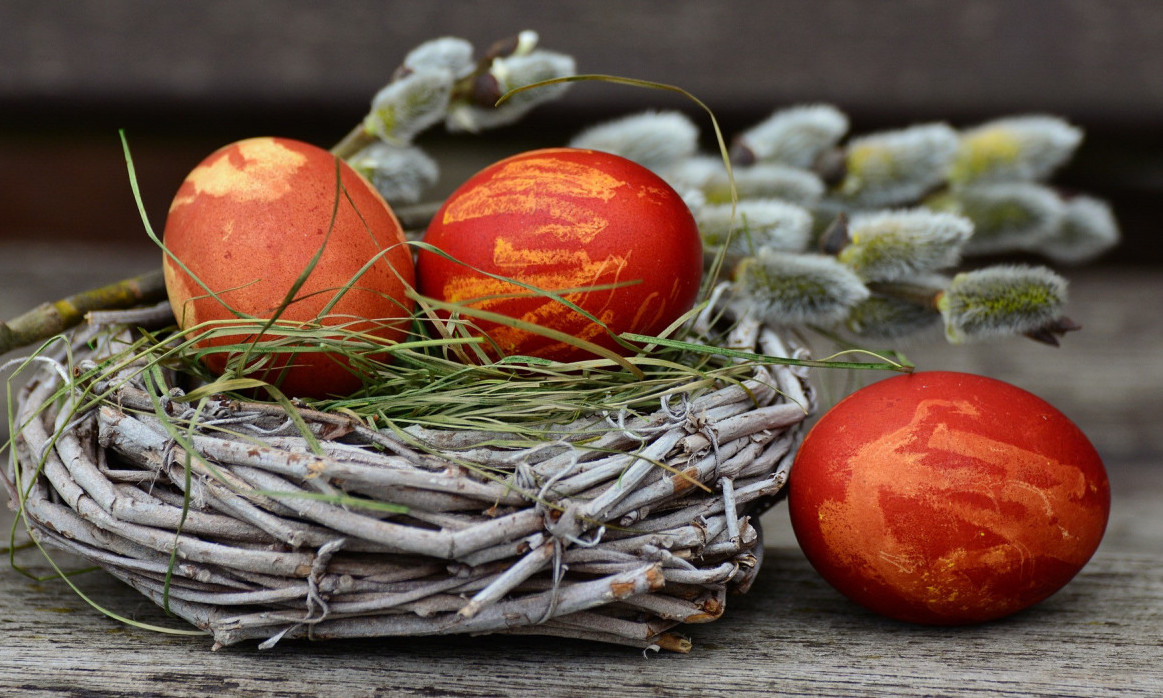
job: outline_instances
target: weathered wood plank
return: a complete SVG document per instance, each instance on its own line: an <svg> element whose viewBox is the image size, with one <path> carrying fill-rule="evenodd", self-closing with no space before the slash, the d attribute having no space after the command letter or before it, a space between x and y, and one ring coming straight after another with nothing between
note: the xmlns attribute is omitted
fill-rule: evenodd
<svg viewBox="0 0 1163 698"><path fill-rule="evenodd" d="M887 621L854 607L824 584L794 549L770 549L766 570L749 595L732 599L722 621L688 629L696 647L691 655L655 654L576 641L514 637L393 639L381 641L287 642L265 652L248 645L210 653L208 639L163 636L125 626L97 615L60 582L33 582L4 571L0 609L4 640L0 656L0 693L30 689L43 694L90 690L106 695L158 693L183 697L219 693L258 695L510 695L524 691L542 695L635 694L749 695L769 692L787 695L1019 695L1032 696L1158 695L1163 686L1163 574L1158 555L1101 552L1074 582L1039 607L997 623L964 628L925 628ZM169 623L158 610L102 572L78 579L79 585L113 609L144 621Z"/></svg>

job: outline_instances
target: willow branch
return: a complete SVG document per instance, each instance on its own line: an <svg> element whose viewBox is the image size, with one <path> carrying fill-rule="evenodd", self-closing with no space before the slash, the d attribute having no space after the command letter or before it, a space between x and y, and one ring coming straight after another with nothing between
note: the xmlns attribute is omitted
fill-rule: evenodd
<svg viewBox="0 0 1163 698"><path fill-rule="evenodd" d="M45 303L8 322L0 322L0 354L46 340L81 323L89 312L101 310L120 309L163 301L166 297L163 274L160 269L142 275L76 294L54 302Z"/></svg>

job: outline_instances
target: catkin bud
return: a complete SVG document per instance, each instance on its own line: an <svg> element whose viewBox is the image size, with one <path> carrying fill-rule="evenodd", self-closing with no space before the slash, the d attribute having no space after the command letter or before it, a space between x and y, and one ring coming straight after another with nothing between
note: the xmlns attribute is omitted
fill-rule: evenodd
<svg viewBox="0 0 1163 698"><path fill-rule="evenodd" d="M1055 324L1066 301L1066 280L1046 268L1014 265L993 267L957 274L938 299L937 306L944 319L947 340L955 344L970 341L1033 333Z"/></svg>
<svg viewBox="0 0 1163 698"><path fill-rule="evenodd" d="M699 191L707 201L707 194L720 180L727 181L726 170L722 158L705 155L697 155L692 157L679 161L659 170L658 174L678 192Z"/></svg>
<svg viewBox="0 0 1163 698"><path fill-rule="evenodd" d="M852 271L832 258L821 255L797 254L764 249L754 256L745 259L736 267L735 280L736 303L747 312L769 323L780 325L813 324L832 325L843 320L851 308L869 296L869 291Z"/></svg>
<svg viewBox="0 0 1163 698"><path fill-rule="evenodd" d="M777 111L766 119L740 134L735 140L732 151L733 159L741 165L748 165L757 162L772 162L803 169L811 169L822 153L834 147L846 133L849 125L847 117L834 107L827 105L804 105Z"/></svg>
<svg viewBox="0 0 1163 698"><path fill-rule="evenodd" d="M778 199L805 207L813 207L822 198L824 186L820 178L811 172L775 164L761 164L743 168L732 168L735 190L739 199ZM707 201L711 203L725 203L731 201L731 180L721 159L713 156L694 156L663 169L659 174L677 190L698 189L704 193Z"/></svg>
<svg viewBox="0 0 1163 698"><path fill-rule="evenodd" d="M425 70L446 70L456 79L464 77L471 73L475 66L472 44L464 39L453 37L442 37L422 43L406 55L402 63L401 72L403 74Z"/></svg>
<svg viewBox="0 0 1163 698"><path fill-rule="evenodd" d="M1034 250L1051 259L1062 264L1078 264L1092 260L1118 243L1120 236L1119 227L1109 206L1106 202L1087 196L1077 196L1065 201L1065 213L1057 230L1039 243Z"/></svg>
<svg viewBox="0 0 1163 698"><path fill-rule="evenodd" d="M866 338L878 340L893 340L917 334L935 327L939 324L941 317L935 309L889 296L875 294L851 308L844 324L851 332Z"/></svg>
<svg viewBox="0 0 1163 698"><path fill-rule="evenodd" d="M422 131L439 122L445 117L455 77L450 71L442 68L424 68L413 71L390 83L378 92L372 100L371 109L364 119L363 126L366 132L388 142L406 144Z"/></svg>
<svg viewBox="0 0 1163 698"><path fill-rule="evenodd" d="M846 151L846 173L835 193L851 205L859 207L881 207L907 204L915 201L943 182L958 146L958 135L952 128L944 124L930 124L910 127L905 129L874 134L851 140Z"/></svg>
<svg viewBox="0 0 1163 698"><path fill-rule="evenodd" d="M348 160L349 165L371 182L388 203L414 203L419 201L424 191L436 183L439 176L438 164L418 148L409 146L398 146L383 142L377 142L361 150Z"/></svg>
<svg viewBox="0 0 1163 698"><path fill-rule="evenodd" d="M650 111L614 120L587 128L572 139L569 143L571 147L595 150L612 153L624 157L652 170L660 170L674 163L694 156L698 146L698 128L686 115L676 111Z"/></svg>
<svg viewBox="0 0 1163 698"><path fill-rule="evenodd" d="M925 272L948 268L956 265L960 260L961 248L973 233L973 224L965 217L922 209L906 209L853 214L848 224L849 244L839 252L838 259L851 268L865 281L893 281Z"/></svg>
<svg viewBox="0 0 1163 698"><path fill-rule="evenodd" d="M929 208L958 214L972 220L975 232L963 249L966 254L991 254L1032 249L1059 231L1065 212L1065 206L1060 196L1054 191L1042 185L1024 182L1011 182L992 184L979 184L953 190L933 197L925 202Z"/></svg>
<svg viewBox="0 0 1163 698"><path fill-rule="evenodd" d="M751 167L734 169L734 177L739 198L771 198L784 200L801 206L810 207L816 204L823 195L825 187L821 179L812 172L776 164L759 164ZM724 200L729 194L725 176L712 190L715 197Z"/></svg>
<svg viewBox="0 0 1163 698"><path fill-rule="evenodd" d="M464 131L475 132L511 124L517 121L536 106L559 97L568 89L568 83L559 83L517 93L498 106L476 104L471 100L456 103L450 108L445 127L452 132ZM485 76L496 82L491 88L498 97L518 88L553 79L570 76L575 73L575 62L572 56L544 50L535 50L527 54L515 54L507 57L495 59Z"/></svg>
<svg viewBox="0 0 1163 698"><path fill-rule="evenodd" d="M957 153L949 171L949 181L958 187L973 182L989 182L1042 179L1071 158L1083 138L1081 130L1056 117L1032 115L995 120L965 131L961 135Z"/></svg>
<svg viewBox="0 0 1163 698"><path fill-rule="evenodd" d="M506 92L539 82L572 75L577 71L573 56L545 50L536 50L526 54L516 54L507 58L495 61L491 72L495 75ZM506 104L532 106L538 105L558 97L568 89L568 85L563 83L520 93L512 97Z"/></svg>
<svg viewBox="0 0 1163 698"><path fill-rule="evenodd" d="M750 256L765 248L769 249L798 252L805 251L809 243L812 224L811 214L801 207L778 200L752 199L740 201L734 209L730 204L714 204L701 207L695 211L695 218L702 236L704 247L708 252L720 251L726 244L728 253L738 256Z"/></svg>
<svg viewBox="0 0 1163 698"><path fill-rule="evenodd" d="M743 168L733 168L733 177L738 199L778 199L806 207L814 207L824 192L823 182L814 173L781 165L761 164ZM695 189L703 192L706 201L710 203L725 203L731 201L731 180L728 176L722 159L714 156L699 155L683 160L661 169L659 174L679 192Z"/></svg>

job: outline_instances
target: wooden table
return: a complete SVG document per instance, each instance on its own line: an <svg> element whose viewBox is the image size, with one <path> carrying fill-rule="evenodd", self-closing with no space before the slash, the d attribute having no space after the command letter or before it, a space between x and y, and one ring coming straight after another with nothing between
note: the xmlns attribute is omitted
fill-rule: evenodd
<svg viewBox="0 0 1163 698"><path fill-rule="evenodd" d="M0 695L26 689L44 695L511 695L669 694L902 695L1163 695L1163 430L1159 409L1163 370L1158 361L1163 329L1158 315L1163 293L1163 275L1153 269L1074 270L1070 315L1086 327L1055 350L1021 340L992 345L954 348L932 343L907 351L922 368L968 370L1010 380L1052 401L1087 432L1107 463L1115 504L1105 540L1093 560L1066 588L1039 606L999 622L964 628L913 627L878 618L847 602L817 577L795 546L781 507L764 517L769 551L759 580L748 596L732 598L722 620L685 629L695 646L689 655L661 654L574 641L504 637L282 643L266 652L247 645L211 652L208 638L158 635L101 616L61 580L38 581L0 565ZM9 317L33 303L149 269L158 259L150 247L60 247L0 241L0 317ZM102 572L75 577L79 589L109 609L138 620L180 627L150 603ZM48 568L35 550L21 550L14 557L30 573L47 574ZM822 377L821 384L836 395L850 387L836 375ZM12 515L3 511L0 522L11 525Z"/></svg>

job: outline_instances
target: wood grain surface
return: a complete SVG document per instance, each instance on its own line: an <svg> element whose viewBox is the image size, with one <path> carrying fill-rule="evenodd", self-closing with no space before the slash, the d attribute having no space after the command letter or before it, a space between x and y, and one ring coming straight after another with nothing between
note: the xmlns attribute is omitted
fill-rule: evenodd
<svg viewBox="0 0 1163 698"><path fill-rule="evenodd" d="M827 695L834 696L1007 695L1038 696L1158 695L1163 686L1163 569L1156 554L1101 551L1070 585L1043 604L1000 622L961 628L930 628L904 625L879 618L850 604L819 579L795 548L770 548L763 572L748 596L730 599L726 615L716 623L688 627L695 648L687 656L567 640L501 636L284 643L263 652L250 645L211 652L206 637L171 637L129 627L98 615L59 580L39 583L6 570L0 578L0 621L5 641L0 654L0 694L30 691L35 695L344 695L490 696L495 695ZM173 625L156 607L101 572L76 579L80 588L112 609L143 621Z"/></svg>

